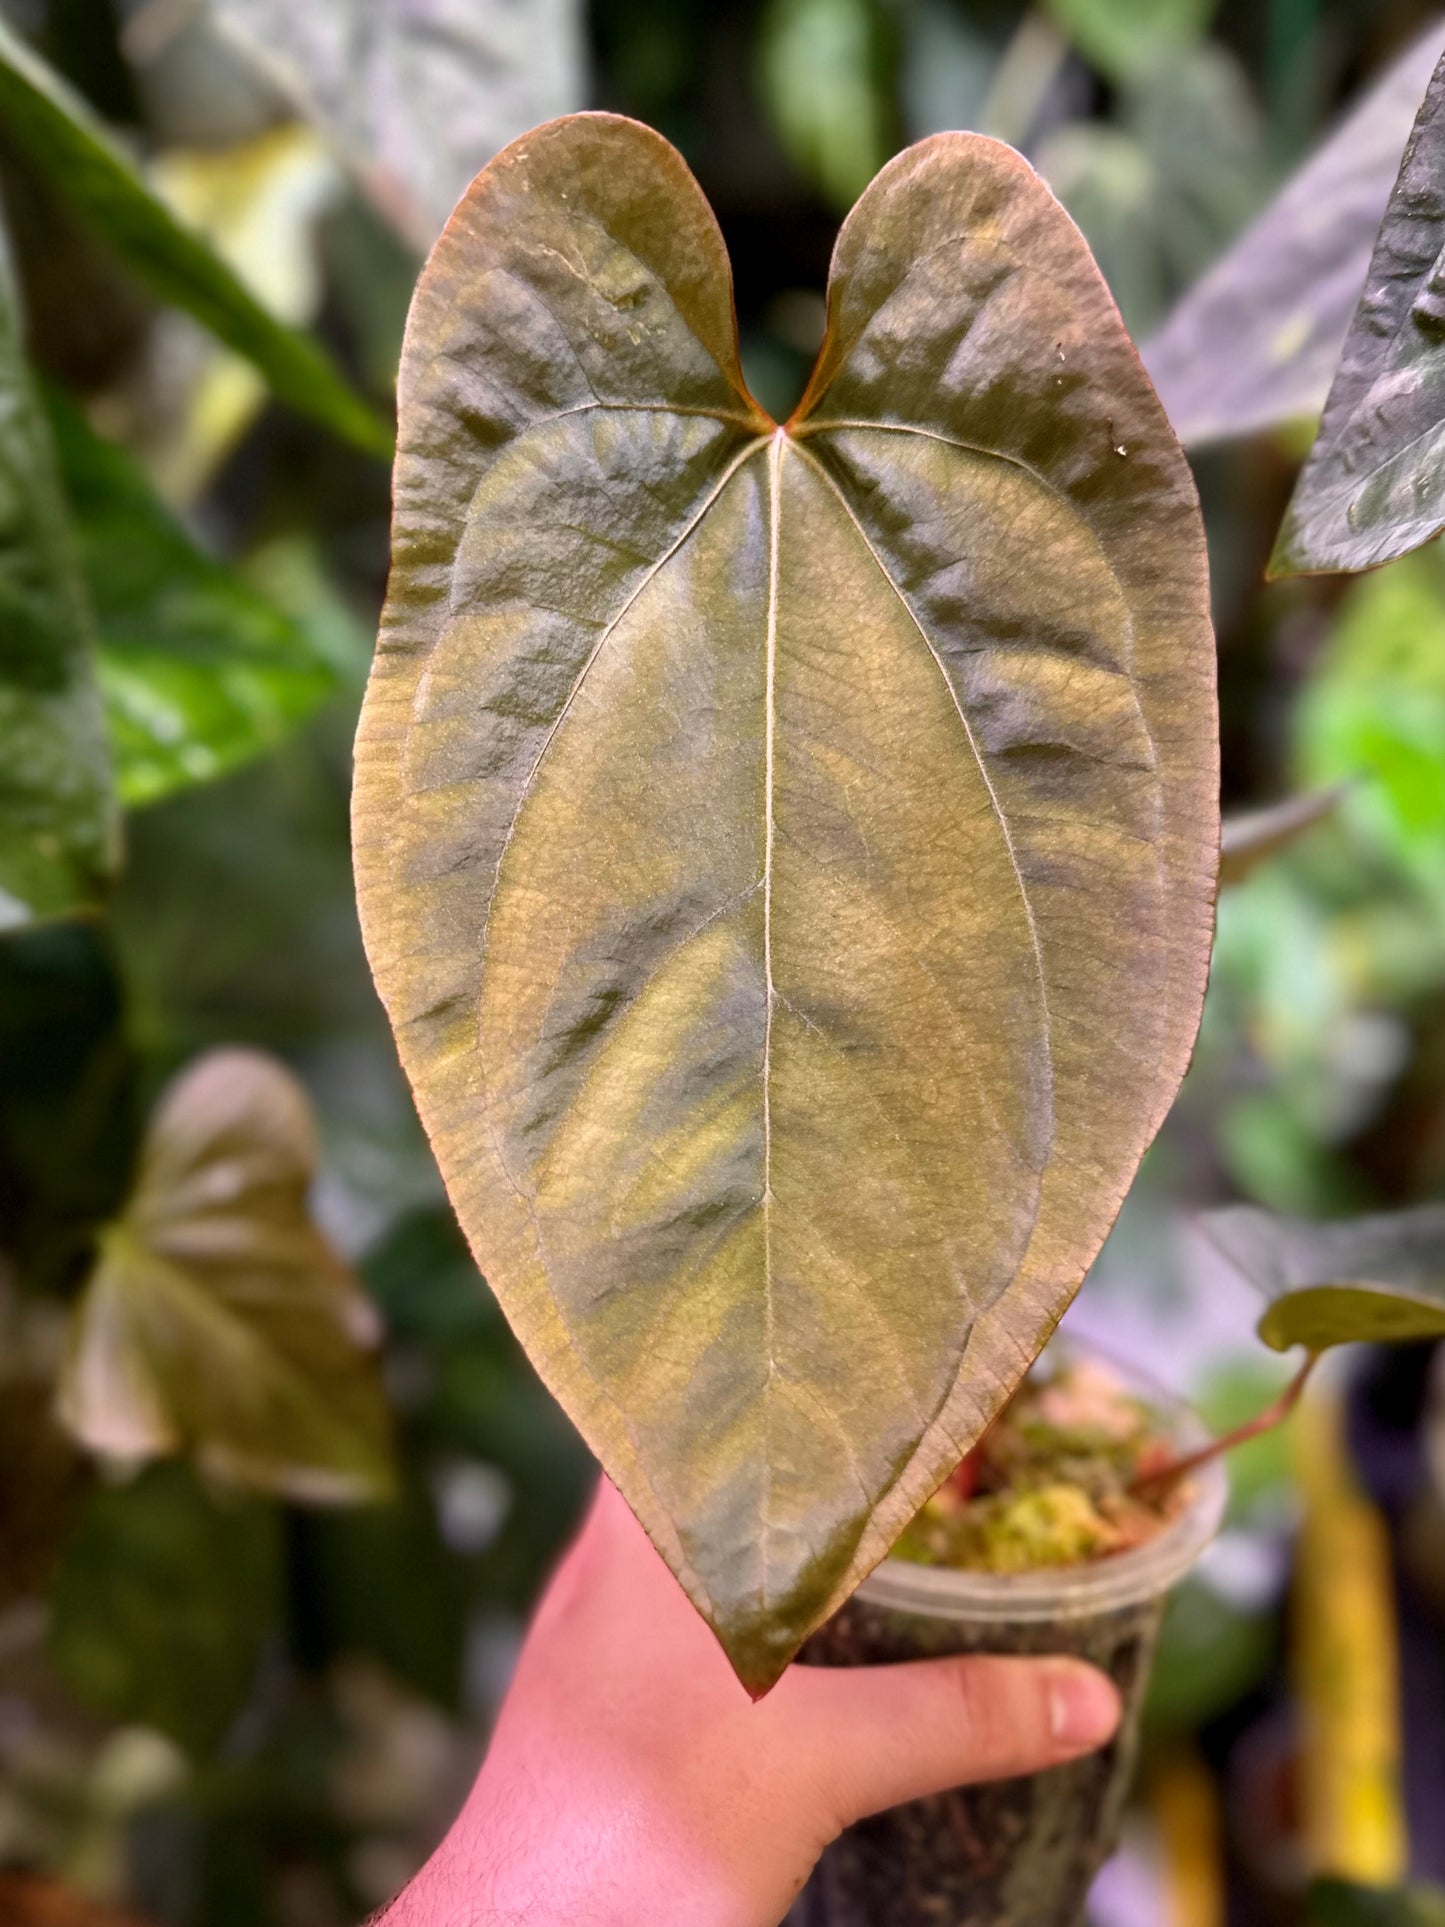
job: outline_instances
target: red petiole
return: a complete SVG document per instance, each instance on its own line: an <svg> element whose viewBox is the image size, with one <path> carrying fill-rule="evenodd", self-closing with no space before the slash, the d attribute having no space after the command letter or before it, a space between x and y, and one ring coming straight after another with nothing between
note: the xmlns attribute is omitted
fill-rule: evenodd
<svg viewBox="0 0 1445 1927"><path fill-rule="evenodd" d="M1172 1460L1137 1475L1128 1486L1131 1493L1139 1494L1173 1484L1191 1472L1238 1446L1273 1429L1288 1417L1298 1402L1320 1353L1310 1352L1295 1376L1276 1399L1260 1414L1184 1457Z"/></svg>

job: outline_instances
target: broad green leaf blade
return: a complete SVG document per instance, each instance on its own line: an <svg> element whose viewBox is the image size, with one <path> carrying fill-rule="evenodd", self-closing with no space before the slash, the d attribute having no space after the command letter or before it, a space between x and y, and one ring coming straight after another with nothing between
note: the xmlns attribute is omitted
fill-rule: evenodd
<svg viewBox="0 0 1445 1927"><path fill-rule="evenodd" d="M1318 415L1326 398L1413 119L1445 41L1445 29L1436 24L1406 50L1238 240L1184 297L1144 349L1144 361L1180 439L1193 447Z"/></svg>
<svg viewBox="0 0 1445 1927"><path fill-rule="evenodd" d="M251 1495L209 1493L188 1467L155 1466L134 1481L95 1488L69 1540L50 1598L50 1653L60 1676L81 1701L110 1719L155 1728L197 1756L210 1754L220 1745L253 1690L265 1642L273 1634L281 1610L282 1548L277 1510Z"/></svg>
<svg viewBox="0 0 1445 1927"><path fill-rule="evenodd" d="M1382 223L1313 448L1298 479L1268 567L1270 575L1361 570L1392 560L1431 540L1445 524L1445 193L1445 60L1442 55L1415 121Z"/></svg>
<svg viewBox="0 0 1445 1927"><path fill-rule="evenodd" d="M93 631L77 549L68 519L48 425L24 356L16 290L0 236L0 743L0 930L96 904L119 859L119 821L92 651Z"/></svg>
<svg viewBox="0 0 1445 1927"><path fill-rule="evenodd" d="M304 112L330 134L396 228L425 252L476 172L505 144L534 125L578 106L584 97L582 7L575 0L378 0L310 0L300 7L287 0L210 0L218 21Z"/></svg>
<svg viewBox="0 0 1445 1927"><path fill-rule="evenodd" d="M1445 1206L1428 1205L1404 1211L1339 1221L1313 1222L1283 1218L1247 1206L1207 1213L1200 1221L1206 1233L1242 1275L1270 1301L1257 1327L1261 1338L1278 1351L1301 1345L1315 1352L1353 1341L1399 1341L1445 1336Z"/></svg>
<svg viewBox="0 0 1445 1927"><path fill-rule="evenodd" d="M98 632L100 677L122 801L132 806L151 803L175 791L225 773L281 742L335 687L334 675L313 649L302 628L191 539L125 453L94 434L74 406L53 390L48 410Z"/></svg>
<svg viewBox="0 0 1445 1927"><path fill-rule="evenodd" d="M367 948L455 1206L512 1324L755 1691L772 1682L802 1638L856 1584L995 1412L1066 1306L1175 1090L1196 1031L1211 928L1217 829L1213 664L1199 516L1185 467L1080 236L1020 157L986 138L938 136L893 161L848 218L833 262L829 336L803 408L777 430L742 388L723 243L693 180L658 135L614 116L576 116L515 143L476 182L421 280L404 352L392 585L358 742L354 847Z"/></svg>
<svg viewBox="0 0 1445 1927"><path fill-rule="evenodd" d="M277 320L201 238L181 223L149 188L84 100L0 19L0 115L5 131L160 301L181 308L259 369L279 399L371 453L386 456L392 442L387 424L350 385L317 340Z"/></svg>
<svg viewBox="0 0 1445 1927"><path fill-rule="evenodd" d="M1350 785L1339 783L1329 788L1284 799L1277 803L1224 818L1222 829L1219 880L1222 887L1244 880L1256 867L1287 848L1332 813L1347 792Z"/></svg>
<svg viewBox="0 0 1445 1927"><path fill-rule="evenodd" d="M371 1304L306 1215L306 1193L315 1165L314 1127L305 1093L281 1064L258 1053L218 1049L197 1061L169 1087L149 1128L132 1197L122 1218L104 1234L98 1262L77 1308L60 1395L60 1414L80 1442L106 1457L138 1462L185 1449L220 1479L322 1503L373 1496L390 1490L389 1422L372 1357L378 1326Z"/></svg>

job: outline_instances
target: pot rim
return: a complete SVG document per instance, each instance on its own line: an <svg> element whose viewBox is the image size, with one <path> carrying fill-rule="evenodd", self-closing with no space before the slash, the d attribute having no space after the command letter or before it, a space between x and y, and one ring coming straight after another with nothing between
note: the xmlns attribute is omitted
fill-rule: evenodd
<svg viewBox="0 0 1445 1927"><path fill-rule="evenodd" d="M1222 1459L1214 1459L1191 1474L1189 1502L1165 1529L1141 1546L1085 1564L1010 1574L940 1568L892 1557L885 1558L860 1585L855 1596L868 1604L945 1620L1038 1623L1075 1620L1118 1611L1163 1597L1197 1562L1220 1528L1228 1496L1228 1477ZM1172 1418L1171 1440L1182 1453L1200 1448L1212 1437L1189 1406L1091 1345L1080 1348L1117 1368L1127 1384Z"/></svg>

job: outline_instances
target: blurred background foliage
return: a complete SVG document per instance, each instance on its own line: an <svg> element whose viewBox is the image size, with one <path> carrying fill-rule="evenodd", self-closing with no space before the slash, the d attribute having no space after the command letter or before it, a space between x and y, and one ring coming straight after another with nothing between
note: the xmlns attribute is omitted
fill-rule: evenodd
<svg viewBox="0 0 1445 1927"><path fill-rule="evenodd" d="M1434 22L1419 0L443 0L0 0L0 735L0 1921L68 1927L332 1927L382 1902L410 1871L468 1783L531 1599L585 1498L587 1459L512 1341L457 1232L400 1079L358 944L347 852L348 751L387 565L387 417L405 307L420 258L467 178L507 139L550 114L597 104L646 118L682 147L719 214L734 259L745 364L763 401L787 409L821 336L827 262L838 218L890 152L939 127L979 128L1024 148L1080 223L1179 420L1269 377L1245 435L1197 435L1219 631L1228 810L1329 790L1309 830L1269 851L1223 893L1214 977L1196 1066L1072 1323L1191 1392L1219 1426L1258 1411L1280 1376L1251 1343L1250 1298L1187 1227L1196 1208L1233 1197L1318 1217L1445 1196L1445 565L1431 548L1372 576L1262 586L1262 572L1324 389L1302 346L1318 334L1327 378L1410 115L1360 129L1315 200L1324 216L1364 180L1364 226L1322 234L1293 207L1214 307L1177 310L1336 122ZM1357 1361L1316 1406L1306 1446L1275 1435L1239 1454L1229 1530L1171 1611L1132 1829L1095 1895L1096 1927L1391 1926L1445 1919L1445 1536L1445 1390L1427 1347ZM264 1325L238 1308L225 1267L176 1261L176 1223L213 1235L219 1217L287 1280L293 1314ZM213 1073L221 1047L249 1051L250 1100ZM157 1348L182 1366L164 1383L137 1372Z"/></svg>

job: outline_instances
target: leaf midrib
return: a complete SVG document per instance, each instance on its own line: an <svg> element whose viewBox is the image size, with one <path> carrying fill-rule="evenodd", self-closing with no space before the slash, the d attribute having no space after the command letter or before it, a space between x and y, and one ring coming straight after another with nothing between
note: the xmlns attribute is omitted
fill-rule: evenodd
<svg viewBox="0 0 1445 1927"><path fill-rule="evenodd" d="M484 978L495 901L508 854L543 763L604 648L652 583L700 528L749 459L768 450L769 574L765 639L764 764L764 840L761 885L763 914L764 1024L761 1070L763 1146L763 1179L759 1203L763 1226L766 1377L762 1394L764 1407L763 1494L760 1511L766 1536L773 1460L768 1440L778 1370L771 1242L772 1171L771 1044L773 1014L778 998L773 978L771 925L774 815L775 683L781 532L781 462L787 447L825 482L924 645L943 680L1005 845L1029 934L1042 1009L1042 1040L1051 1080L1053 1042L1040 935L1009 825L980 747L945 666L925 628L867 534L837 480L813 452L803 446L803 436L838 429L868 432L910 432L907 424L860 420L817 420L776 427L735 451L702 503L660 557L649 566L597 638L536 754L509 819L493 877L479 961L478 983ZM1055 491L1030 465L1001 451L930 433L929 440L1011 467ZM761 1559L761 1595L767 1608L769 1561ZM660 404L628 412L681 413ZM714 417L725 424L737 419L718 411ZM593 412L593 403L567 413ZM534 1202L516 1185L524 1204Z"/></svg>
<svg viewBox="0 0 1445 1927"><path fill-rule="evenodd" d="M771 1117L768 1097L769 1047L775 994L771 952L776 624L781 521L781 459L784 448L791 448L830 489L863 546L908 617L942 677L1005 844L1029 932L1044 1011L1043 1037L1052 1071L1052 1031L1038 927L1007 819L962 703L926 629L867 534L837 480L812 451L803 446L804 436L834 431L919 433L946 446L1012 467L1054 491L1030 464L999 450L885 420L809 418L755 437L734 452L705 498L659 558L648 567L594 642L537 752L513 807L494 870L478 965L478 981L484 978L494 904L510 848L544 762L604 648L653 582L697 532L749 459L769 450L769 581L766 656L763 902L764 921L765 1027L763 1063L764 1163L763 1206L765 1233L769 1222ZM641 404L628 412L705 415L729 425L739 418L723 411L675 408L666 404ZM603 401L562 412L568 416L616 406ZM771 1326L771 1262L765 1260Z"/></svg>

